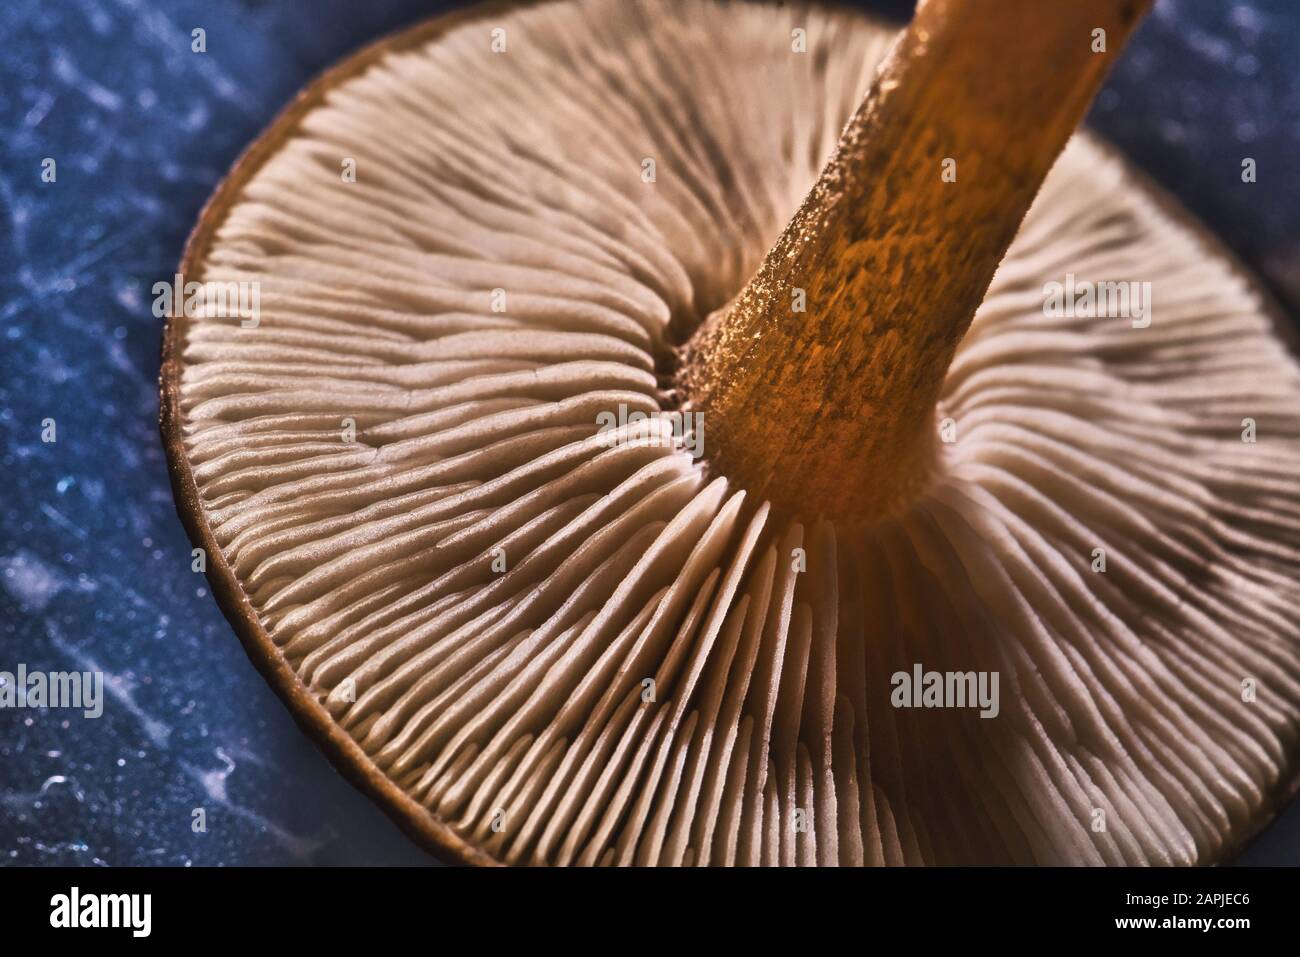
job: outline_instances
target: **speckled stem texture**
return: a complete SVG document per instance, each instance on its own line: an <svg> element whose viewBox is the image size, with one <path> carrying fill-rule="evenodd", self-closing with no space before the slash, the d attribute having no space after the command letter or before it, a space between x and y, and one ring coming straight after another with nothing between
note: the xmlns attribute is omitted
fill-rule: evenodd
<svg viewBox="0 0 1300 957"><path fill-rule="evenodd" d="M207 305L169 318L163 369L163 431L181 511L222 605L256 663L331 758L426 846L462 861L552 865L1187 864L1223 861L1295 790L1300 704L1300 368L1275 335L1264 296L1220 250L1091 135L1075 135L1051 169L954 353L936 401L954 427L927 483L898 515L876 522L798 520L715 461L716 430L706 426L701 459L664 416L662 372L695 323L736 299L813 186L895 37L893 29L836 7L701 0L588 0L482 9L359 55L319 82L248 152L205 213L179 271L209 283L259 283L261 319L254 327ZM1045 288L1068 278L1150 284L1143 316L1045 308ZM895 681L918 671L997 684L997 707L895 696ZM958 156L958 190L997 180L968 145ZM899 303L935 282L914 265L890 267ZM837 489L813 473L803 494L817 508ZM898 228L933 229L930 221L899 204Z"/></svg>
<svg viewBox="0 0 1300 957"><path fill-rule="evenodd" d="M734 302L706 322L685 349L678 385L686 405L705 412L713 462L721 472L794 514L855 519L888 514L913 497L929 473L937 398L958 344L1044 178L1100 86L1105 73L1150 3L1131 0L1046 4L1036 0L928 0L885 60L868 95L845 127L837 151L758 271Z"/></svg>

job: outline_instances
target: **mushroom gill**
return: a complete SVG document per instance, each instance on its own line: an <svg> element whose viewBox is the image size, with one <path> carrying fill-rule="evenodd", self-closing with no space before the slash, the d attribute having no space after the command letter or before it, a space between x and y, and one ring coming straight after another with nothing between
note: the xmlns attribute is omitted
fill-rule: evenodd
<svg viewBox="0 0 1300 957"><path fill-rule="evenodd" d="M204 215L181 269L188 280L259 284L256 323L198 311L169 322L163 371L164 425L181 512L207 559L216 592L251 655L336 762L425 844L466 861L544 864L1185 864L1219 861L1253 834L1294 787L1300 706L1300 371L1279 340L1260 292L1215 243L1088 133L1073 136L1046 178L936 386L925 474L870 515L832 507L828 497L854 482L833 449L751 410L795 488L769 497L711 450L741 440L707 402L700 431L678 351L710 314L725 317L813 186L896 37L893 28L837 7L656 0L587 0L486 8L431 23L364 52L315 84L243 158ZM1078 280L1150 282L1143 319L1045 310L1045 287ZM928 707L928 674L959 690L992 687L986 707ZM878 282L930 282L906 270Z"/></svg>

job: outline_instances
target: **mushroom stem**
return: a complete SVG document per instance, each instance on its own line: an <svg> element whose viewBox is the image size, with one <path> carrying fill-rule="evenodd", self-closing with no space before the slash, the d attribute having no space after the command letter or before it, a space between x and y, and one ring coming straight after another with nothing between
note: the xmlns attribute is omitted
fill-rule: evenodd
<svg viewBox="0 0 1300 957"><path fill-rule="evenodd" d="M1151 0L980 0L922 0L913 20L882 65L871 89L843 131L835 154L751 281L733 302L710 317L681 350L677 387L686 407L704 412L710 464L751 492L793 512L849 520L867 520L894 512L925 485L935 453L936 406L951 359L1040 185L1100 86L1107 70Z"/></svg>

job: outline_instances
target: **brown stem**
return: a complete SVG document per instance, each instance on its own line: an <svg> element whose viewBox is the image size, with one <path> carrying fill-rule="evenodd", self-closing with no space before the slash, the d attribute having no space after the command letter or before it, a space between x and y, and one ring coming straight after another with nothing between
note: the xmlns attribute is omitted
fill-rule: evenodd
<svg viewBox="0 0 1300 957"><path fill-rule="evenodd" d="M836 153L750 283L733 303L710 318L683 349L678 386L686 406L705 412L706 456L716 468L759 497L803 515L864 520L894 511L922 486L930 471L936 431L935 406L951 359L1030 203L1150 0L922 0L914 19L884 62L872 88L842 133ZM1105 52L1094 52L1098 29L1105 31ZM794 311L802 289L807 311Z"/></svg>

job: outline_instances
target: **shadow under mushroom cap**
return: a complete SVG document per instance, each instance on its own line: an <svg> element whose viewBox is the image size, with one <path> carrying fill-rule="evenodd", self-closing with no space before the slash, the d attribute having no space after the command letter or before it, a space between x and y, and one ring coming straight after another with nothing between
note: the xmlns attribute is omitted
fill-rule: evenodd
<svg viewBox="0 0 1300 957"><path fill-rule="evenodd" d="M589 1L470 12L381 45L322 81L253 148L206 212L183 265L186 279L259 284L257 327L200 310L168 325L163 423L182 515L208 556L217 594L260 667L346 771L434 849L480 863L1195 863L1219 860L1255 831L1293 786L1300 715L1300 377L1252 283L1088 134L1075 137L1047 180L958 351L935 416L942 455L926 489L898 518L858 527L776 513L708 467L708 421L698 462L662 420L623 421L667 407L671 343L740 290L815 179L892 38L892 30L851 12L744 4ZM998 708L897 706L899 680L921 671L998 677ZM1045 310L1048 283L1150 282L1146 318ZM791 29L806 29L806 54L792 51Z"/></svg>

